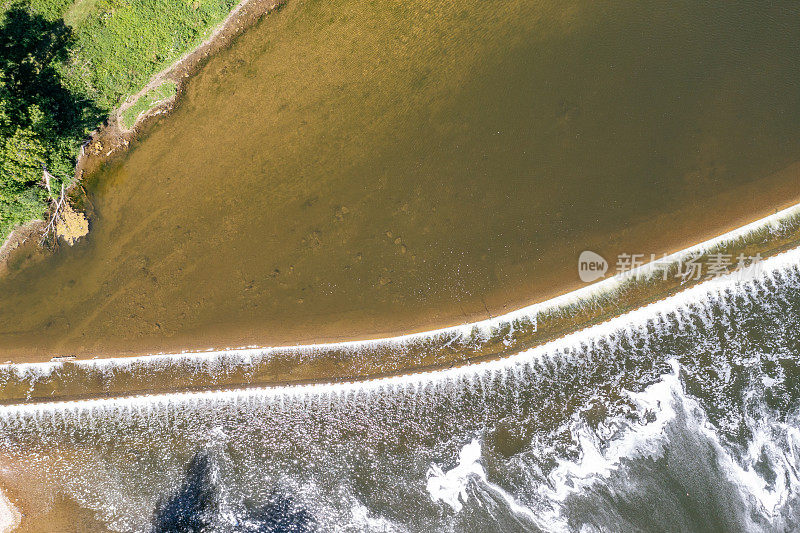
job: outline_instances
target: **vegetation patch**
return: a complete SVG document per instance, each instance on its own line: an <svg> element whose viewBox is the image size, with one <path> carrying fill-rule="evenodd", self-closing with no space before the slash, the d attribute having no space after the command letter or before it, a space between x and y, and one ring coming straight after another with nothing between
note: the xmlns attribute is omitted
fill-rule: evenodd
<svg viewBox="0 0 800 533"><path fill-rule="evenodd" d="M84 214L73 210L71 206L67 204L60 213L56 225L56 235L66 241L70 245L74 244L77 240L84 236L88 233L88 222Z"/></svg>
<svg viewBox="0 0 800 533"><path fill-rule="evenodd" d="M140 114L150 109L156 105L175 96L177 89L177 85L173 80L168 80L158 86L150 90L124 111L121 116L124 128L131 128L135 123Z"/></svg>
<svg viewBox="0 0 800 533"><path fill-rule="evenodd" d="M42 218L63 184L69 187L81 145L92 131L105 120L109 113L148 82L154 74L166 68L182 55L202 42L214 27L221 22L236 4L235 0L23 0L0 3L0 242L4 241L13 228L34 219ZM125 113L123 120L130 126L140 112L157 102L175 94L175 84L170 82L150 91ZM50 193L43 180L45 169L51 177Z"/></svg>

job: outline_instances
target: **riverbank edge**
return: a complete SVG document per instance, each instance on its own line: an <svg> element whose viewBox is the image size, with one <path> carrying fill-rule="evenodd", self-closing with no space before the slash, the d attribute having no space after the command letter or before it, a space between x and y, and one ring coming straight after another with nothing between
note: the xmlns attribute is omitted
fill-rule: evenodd
<svg viewBox="0 0 800 533"><path fill-rule="evenodd" d="M228 47L243 32L259 21L261 17L282 6L286 0L241 0L222 21L212 28L208 36L198 45L181 56L169 66L152 76L148 83L109 114L105 123L92 132L84 143L77 158L72 182L67 192L70 196L80 184L84 176L93 173L103 165L121 157L131 148L136 140L152 126L155 120L168 114L178 105L186 83L202 66L209 57ZM126 128L122 119L122 114L150 91L168 80L177 83L177 94L156 104L137 116L135 123ZM32 220L12 230L0 247L0 276L4 275L3 268L14 250L34 235L40 233L44 225L42 220Z"/></svg>
<svg viewBox="0 0 800 533"><path fill-rule="evenodd" d="M0 380L3 384L2 405L54 405L100 397L101 401L149 396L273 388L367 383L403 376L409 377L469 367L476 364L505 360L531 350L552 346L560 341L668 300L715 283L716 279L700 279L693 282L669 283L654 280L689 258L702 258L715 253L759 255L766 259L790 253L800 257L800 203L784 210L660 259L661 268L649 263L557 297L490 319L419 333L381 339L323 344L148 355L125 357L0 365ZM369 371L369 365L380 367L386 363L396 365L386 371ZM537 335L539 325L554 326L550 334ZM305 366L311 369L310 378L295 370ZM81 384L102 384L93 393ZM348 371L355 363L362 372ZM288 371L280 371L282 364L292 366ZM324 369L336 369L325 376ZM67 392L71 384L77 391ZM727 277L738 275L735 269Z"/></svg>

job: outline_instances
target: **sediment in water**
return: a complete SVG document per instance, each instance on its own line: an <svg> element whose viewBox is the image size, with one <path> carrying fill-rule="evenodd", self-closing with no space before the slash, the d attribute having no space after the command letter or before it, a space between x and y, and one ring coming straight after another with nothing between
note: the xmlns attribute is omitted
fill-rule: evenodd
<svg viewBox="0 0 800 533"><path fill-rule="evenodd" d="M471 373L475 364L491 360L503 360L537 346L551 347L554 341L591 326L606 322L615 324L630 318L631 310L639 308L652 312L654 301L669 301L665 305L674 305L676 294L683 291L678 298L689 298L714 288L720 280L682 279L678 272L689 258L705 267L717 255L771 258L745 267L726 276L742 280L752 279L761 269L774 270L800 258L800 209L797 205L662 259L657 263L646 264L554 299L487 320L423 333L385 339L302 346L239 349L222 351L41 363L0 365L0 404L19 404L152 395L155 402L166 392L197 392L224 389L247 389L267 386L284 387L294 385L312 386L317 383L381 383L380 378L401 374L417 375L455 367Z"/></svg>
<svg viewBox="0 0 800 533"><path fill-rule="evenodd" d="M657 2L604 5L582 0L571 9L521 1L495 6L471 0L465 5L425 0L404 5L347 1L336 3L294 2L242 35L235 45L213 57L189 84L179 107L134 148L122 163L85 182L98 211L89 239L36 263L20 252L10 275L0 281L0 361L35 362L58 356L92 357L367 339L472 322L560 294L580 285L573 267L582 248L614 258L619 252L671 252L797 201L798 181L795 87L793 12L788 3L755 10L751 3L666 6ZM721 23L709 33L706 20Z"/></svg>

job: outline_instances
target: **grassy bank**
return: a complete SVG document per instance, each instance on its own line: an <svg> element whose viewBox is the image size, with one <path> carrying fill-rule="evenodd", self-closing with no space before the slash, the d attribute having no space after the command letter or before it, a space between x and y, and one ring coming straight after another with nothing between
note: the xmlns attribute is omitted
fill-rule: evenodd
<svg viewBox="0 0 800 533"><path fill-rule="evenodd" d="M74 166L81 144L92 130L105 120L109 113L146 84L150 78L200 43L215 25L222 21L235 5L234 0L29 0L0 3L0 242L4 241L14 227L43 216L51 196L72 180ZM145 97L125 116L126 122L135 118L152 99ZM47 191L42 180L44 167L57 179L51 184L52 194ZM175 86L161 86L174 93Z"/></svg>
<svg viewBox="0 0 800 533"><path fill-rule="evenodd" d="M145 93L136 102L121 113L121 118L123 122L123 126L127 128L133 127L141 113L146 111L158 104L175 96L177 91L177 85L173 80L168 80Z"/></svg>

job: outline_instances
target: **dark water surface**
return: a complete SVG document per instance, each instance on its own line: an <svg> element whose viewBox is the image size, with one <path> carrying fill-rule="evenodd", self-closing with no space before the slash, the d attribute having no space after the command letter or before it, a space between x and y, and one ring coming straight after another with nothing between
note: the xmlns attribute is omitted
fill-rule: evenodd
<svg viewBox="0 0 800 533"><path fill-rule="evenodd" d="M0 354L15 361L69 354L86 355L297 342L371 336L461 322L541 299L576 286L576 255L586 247L614 257L617 253L661 253L704 238L797 200L800 183L800 101L800 6L796 2L706 1L533 2L529 1L290 1L217 56L192 80L178 109L163 121L118 165L87 181L97 214L87 241L46 258L19 253L0 285Z"/></svg>

